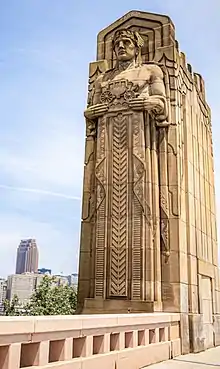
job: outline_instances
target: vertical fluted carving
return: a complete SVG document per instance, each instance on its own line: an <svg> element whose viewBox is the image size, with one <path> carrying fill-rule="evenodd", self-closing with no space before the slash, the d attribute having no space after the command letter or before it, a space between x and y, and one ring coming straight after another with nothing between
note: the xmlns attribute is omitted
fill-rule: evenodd
<svg viewBox="0 0 220 369"><path fill-rule="evenodd" d="M127 138L127 118L120 115L117 117L112 118L113 129L112 142L112 196L111 229L110 267L110 296L127 296L127 239L128 235L127 228L127 215L128 193L127 189L128 183L128 161Z"/></svg>

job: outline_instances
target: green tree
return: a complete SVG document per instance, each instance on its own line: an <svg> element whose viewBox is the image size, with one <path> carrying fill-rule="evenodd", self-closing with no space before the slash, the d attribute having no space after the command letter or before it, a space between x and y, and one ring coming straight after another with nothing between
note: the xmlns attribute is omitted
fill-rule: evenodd
<svg viewBox="0 0 220 369"><path fill-rule="evenodd" d="M20 315L19 308L18 309L19 303L19 301L17 295L14 295L11 301L7 299L5 299L3 305L4 303L4 314L7 316L16 316Z"/></svg>
<svg viewBox="0 0 220 369"><path fill-rule="evenodd" d="M75 290L73 287L66 285L57 285L56 277L44 276L44 277L34 293L32 295L29 303L24 307L24 311L23 315L70 315L75 313L77 300L77 295Z"/></svg>

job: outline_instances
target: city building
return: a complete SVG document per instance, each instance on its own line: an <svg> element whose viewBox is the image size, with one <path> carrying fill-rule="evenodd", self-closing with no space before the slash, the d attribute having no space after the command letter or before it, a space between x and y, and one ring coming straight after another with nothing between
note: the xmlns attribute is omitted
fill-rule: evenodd
<svg viewBox="0 0 220 369"><path fill-rule="evenodd" d="M12 300L15 295L18 297L19 302L21 305L25 305L29 300L32 294L36 289L36 288L42 280L43 276L42 274L26 273L24 274L16 274L8 276L7 287L7 298L8 300Z"/></svg>
<svg viewBox="0 0 220 369"><path fill-rule="evenodd" d="M68 276L67 275L68 282L69 280L69 285L72 286L74 286L77 290L78 284L78 274L76 273L74 273L72 274Z"/></svg>
<svg viewBox="0 0 220 369"><path fill-rule="evenodd" d="M55 275L55 276L57 280L57 284L60 285L67 285L72 286L76 289L77 289L78 281L78 274L74 273L70 275Z"/></svg>
<svg viewBox="0 0 220 369"><path fill-rule="evenodd" d="M6 299L7 285L7 281L4 279L0 278L0 316L3 312L4 308L4 300Z"/></svg>
<svg viewBox="0 0 220 369"><path fill-rule="evenodd" d="M36 241L35 239L28 239L24 240L21 240L19 247L18 245L17 253L16 270L16 274L20 274L28 272L32 273L36 273L38 269L38 250L37 246Z"/></svg>
<svg viewBox="0 0 220 369"><path fill-rule="evenodd" d="M57 279L56 280L57 285L69 285L69 283L68 276L62 275L55 275L53 276Z"/></svg>
<svg viewBox="0 0 220 369"><path fill-rule="evenodd" d="M51 269L41 268L39 269L38 270L38 274L51 275Z"/></svg>

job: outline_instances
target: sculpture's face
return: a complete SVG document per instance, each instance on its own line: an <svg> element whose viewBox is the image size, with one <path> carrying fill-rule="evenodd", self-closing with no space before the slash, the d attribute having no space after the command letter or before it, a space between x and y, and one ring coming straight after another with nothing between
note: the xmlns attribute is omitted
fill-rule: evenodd
<svg viewBox="0 0 220 369"><path fill-rule="evenodd" d="M119 38L116 40L114 47L117 59L120 61L127 61L132 60L135 58L136 52L136 47L134 43L129 37L123 36Z"/></svg>

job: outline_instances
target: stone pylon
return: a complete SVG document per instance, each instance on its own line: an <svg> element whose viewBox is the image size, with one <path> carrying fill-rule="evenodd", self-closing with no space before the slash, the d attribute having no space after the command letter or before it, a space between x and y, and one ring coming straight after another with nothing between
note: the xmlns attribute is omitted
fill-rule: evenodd
<svg viewBox="0 0 220 369"><path fill-rule="evenodd" d="M78 313L112 313L164 311L182 313L182 338L184 353L189 350L198 351L220 342L220 292L216 224L211 115L205 99L204 81L200 75L193 72L184 55L179 49L175 36L175 29L170 17L136 11L131 11L98 34L97 61L90 63L88 103L85 113L86 131L84 180L78 294Z"/></svg>

